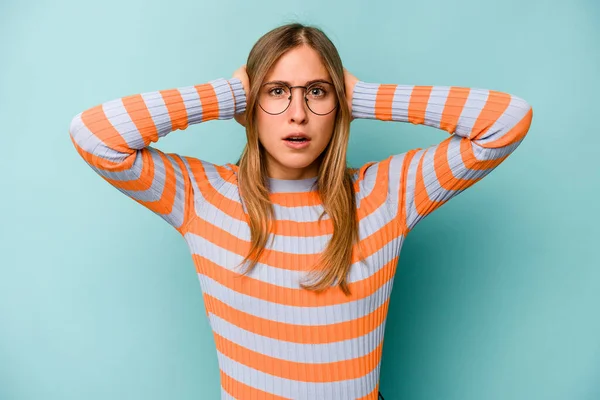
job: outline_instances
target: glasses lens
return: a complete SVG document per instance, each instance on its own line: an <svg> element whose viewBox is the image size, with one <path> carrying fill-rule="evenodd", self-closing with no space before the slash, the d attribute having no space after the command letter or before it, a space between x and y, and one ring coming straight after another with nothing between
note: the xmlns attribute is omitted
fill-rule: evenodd
<svg viewBox="0 0 600 400"><path fill-rule="evenodd" d="M311 111L316 114L328 114L336 108L337 104L337 99L333 85L325 82L317 82L308 87L306 91L306 97L308 106ZM263 86L259 95L259 104L267 113L274 114L278 114L283 112L289 107L291 95L289 87L278 83L268 83ZM300 96L301 92L295 94Z"/></svg>
<svg viewBox="0 0 600 400"><path fill-rule="evenodd" d="M337 105L337 98L334 90L334 86L331 84L323 82L319 82L314 84L307 88L306 95L308 106L311 110L313 112L317 114L326 114L332 111Z"/></svg>
<svg viewBox="0 0 600 400"><path fill-rule="evenodd" d="M290 90L287 86L277 83L270 83L263 85L258 100L260 105L267 113L274 114L278 114L284 111L288 106L290 102Z"/></svg>

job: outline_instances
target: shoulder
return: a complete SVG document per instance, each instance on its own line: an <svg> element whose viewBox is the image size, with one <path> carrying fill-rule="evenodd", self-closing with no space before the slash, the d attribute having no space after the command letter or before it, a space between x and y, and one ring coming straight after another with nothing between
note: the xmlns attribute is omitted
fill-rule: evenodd
<svg viewBox="0 0 600 400"><path fill-rule="evenodd" d="M390 163L394 160L393 156L377 161L368 161L358 168L354 169L353 178L356 193L358 193L359 197L365 197L373 195L377 198L384 198L387 196L389 180Z"/></svg>
<svg viewBox="0 0 600 400"><path fill-rule="evenodd" d="M238 166L231 164L218 165L198 158L187 156L182 156L181 158L187 169L191 177L199 187L205 184L210 184L214 186L217 182L222 181L222 182L235 180Z"/></svg>
<svg viewBox="0 0 600 400"><path fill-rule="evenodd" d="M353 181L355 185L360 186L371 184L378 180L378 172L380 172L381 166L386 161L384 160L382 161L369 161L365 163L361 166L357 168L349 168L349 170L352 175Z"/></svg>

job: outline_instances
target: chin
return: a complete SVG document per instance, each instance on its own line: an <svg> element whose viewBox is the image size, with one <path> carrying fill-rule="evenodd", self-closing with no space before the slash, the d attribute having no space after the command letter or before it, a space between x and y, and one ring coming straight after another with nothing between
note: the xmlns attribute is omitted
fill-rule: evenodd
<svg viewBox="0 0 600 400"><path fill-rule="evenodd" d="M299 160L296 162L292 162L294 161L287 160L283 162L279 161L281 165L287 168L292 168L299 169L306 168L312 165L315 160L316 159L312 159L308 160Z"/></svg>
<svg viewBox="0 0 600 400"><path fill-rule="evenodd" d="M286 154L286 155L276 159L277 162L284 167L288 168L301 169L306 168L310 166L317 160L318 156L311 156L303 154Z"/></svg>

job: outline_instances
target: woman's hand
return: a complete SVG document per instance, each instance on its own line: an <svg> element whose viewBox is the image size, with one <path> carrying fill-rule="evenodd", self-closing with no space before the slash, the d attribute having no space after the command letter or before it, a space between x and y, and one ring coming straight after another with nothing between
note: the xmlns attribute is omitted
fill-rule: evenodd
<svg viewBox="0 0 600 400"><path fill-rule="evenodd" d="M246 70L246 65L243 65L234 72L232 77L240 79L246 96L248 96L249 90L249 79ZM241 113L238 113L234 115L235 120L243 126L246 127L246 116L245 112Z"/></svg>
<svg viewBox="0 0 600 400"><path fill-rule="evenodd" d="M345 84L346 98L351 117L350 121L354 121L354 117L352 117L352 100L353 92L355 84L360 80L350 73L344 67L344 78Z"/></svg>

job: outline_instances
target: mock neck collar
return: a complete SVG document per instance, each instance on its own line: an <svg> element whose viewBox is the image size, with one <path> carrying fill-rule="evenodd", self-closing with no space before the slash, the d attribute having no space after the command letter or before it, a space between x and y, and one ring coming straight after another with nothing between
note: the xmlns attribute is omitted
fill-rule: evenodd
<svg viewBox="0 0 600 400"><path fill-rule="evenodd" d="M317 190L316 183L318 179L318 176L308 178L295 180L279 179L267 177L267 183L269 187L269 191L272 193L280 193L284 192L288 193L301 192L309 192Z"/></svg>

